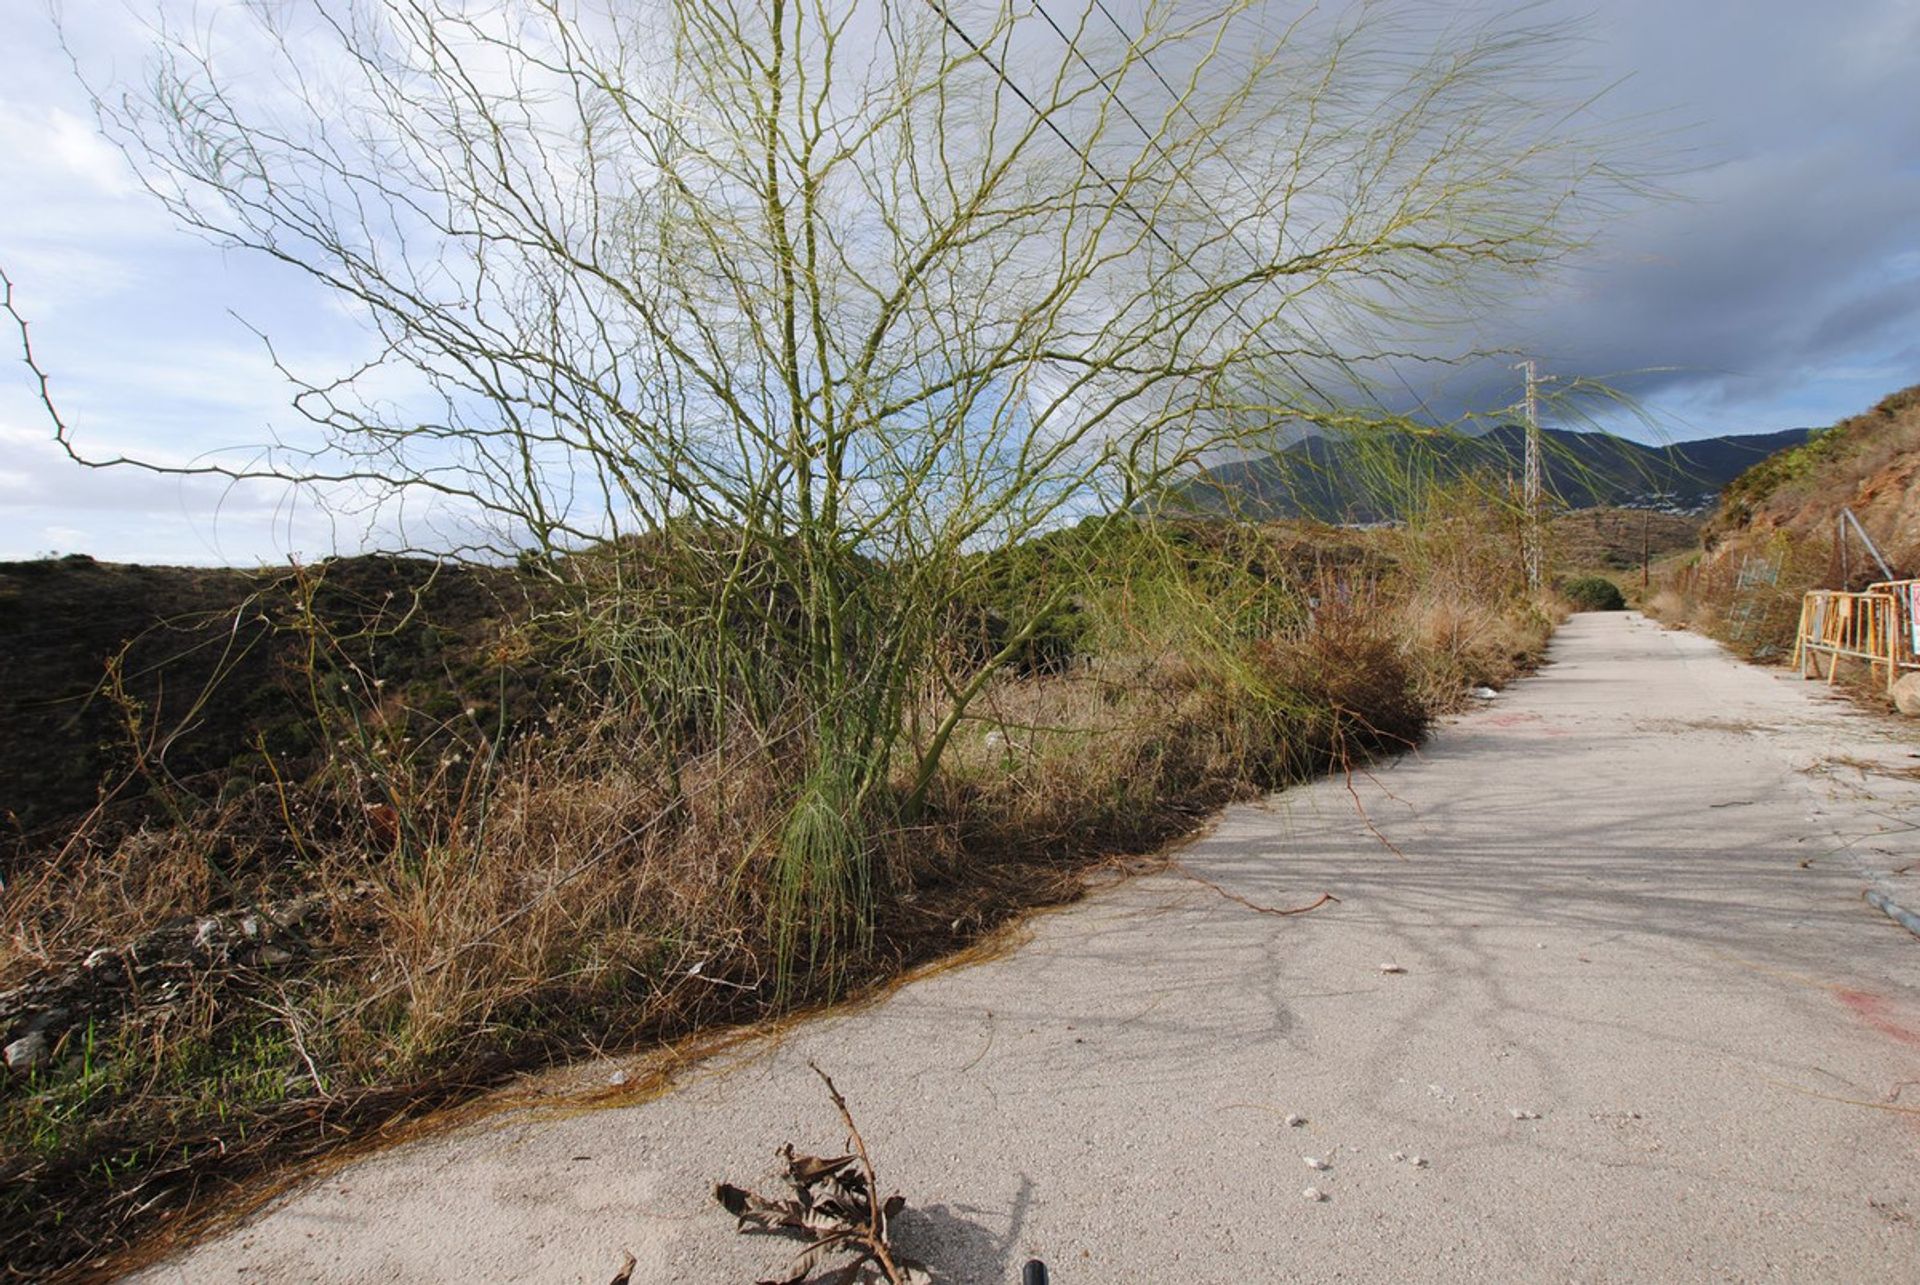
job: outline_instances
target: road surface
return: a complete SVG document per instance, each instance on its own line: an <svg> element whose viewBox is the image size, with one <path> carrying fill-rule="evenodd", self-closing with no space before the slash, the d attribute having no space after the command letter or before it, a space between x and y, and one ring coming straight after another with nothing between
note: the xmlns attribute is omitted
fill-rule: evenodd
<svg viewBox="0 0 1920 1285"><path fill-rule="evenodd" d="M828 1153L843 1137L808 1060L826 1067L849 1099L886 1184L908 1198L898 1240L954 1282L1009 1282L1037 1255L1062 1285L1307 1280L1920 1281L1920 941L1861 900L1867 874L1920 860L1916 782L1885 773L1920 764L1910 732L1832 699L1819 684L1738 664L1706 640L1618 614L1578 616L1560 633L1546 669L1441 730L1421 754L1234 810L1180 857L1186 868L1255 903L1286 907L1332 892L1340 901L1294 919L1259 914L1177 872L1131 880L1033 922L1027 945L995 961L918 981L879 1006L818 1020L701 1069L663 1100L615 1109L505 1117L347 1167L299 1192L250 1225L148 1274L150 1281L607 1281L631 1250L636 1281L751 1282L785 1260L781 1241L738 1235L708 1194L715 1180L760 1180L781 1141Z"/></svg>

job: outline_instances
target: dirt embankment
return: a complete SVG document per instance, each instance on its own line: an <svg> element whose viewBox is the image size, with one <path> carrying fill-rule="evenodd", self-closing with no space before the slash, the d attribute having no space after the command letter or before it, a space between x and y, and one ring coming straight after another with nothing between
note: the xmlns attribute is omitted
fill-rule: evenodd
<svg viewBox="0 0 1920 1285"><path fill-rule="evenodd" d="M526 599L527 586L507 572L441 566L429 560L379 557L334 559L311 568L224 569L109 564L76 554L60 559L0 564L0 771L0 814L9 847L31 846L110 795L123 810L151 806L150 788L156 780L191 791L218 791L226 780L259 776L265 755L306 761L323 748L315 739L308 644L315 629L349 643L350 661L378 671L398 695L416 695L442 713L471 708L492 718L503 701L520 718L533 707L524 670L503 665L497 647L513 601Z"/></svg>
<svg viewBox="0 0 1920 1285"><path fill-rule="evenodd" d="M1692 515L1613 507L1595 507L1570 511L1553 518L1547 526L1547 541L1552 563L1564 572L1637 573L1644 558L1655 559L1698 546L1703 519Z"/></svg>

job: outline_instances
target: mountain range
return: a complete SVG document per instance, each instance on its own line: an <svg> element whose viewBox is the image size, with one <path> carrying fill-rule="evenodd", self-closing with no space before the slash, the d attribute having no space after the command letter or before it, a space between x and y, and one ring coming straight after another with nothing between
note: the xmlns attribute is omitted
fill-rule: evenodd
<svg viewBox="0 0 1920 1285"><path fill-rule="evenodd" d="M1525 428L1508 424L1478 436L1394 434L1365 439L1314 435L1270 453L1218 464L1169 488L1158 506L1164 511L1236 515L1253 520L1304 516L1332 522L1365 523L1399 518L1406 497L1420 494L1426 483L1455 481L1473 475L1517 484L1523 471ZM1803 443L1815 430L1802 428L1652 446L1608 434L1547 428L1542 430L1542 485L1550 498L1572 510L1602 505L1689 514L1711 511L1727 482L1774 453Z"/></svg>

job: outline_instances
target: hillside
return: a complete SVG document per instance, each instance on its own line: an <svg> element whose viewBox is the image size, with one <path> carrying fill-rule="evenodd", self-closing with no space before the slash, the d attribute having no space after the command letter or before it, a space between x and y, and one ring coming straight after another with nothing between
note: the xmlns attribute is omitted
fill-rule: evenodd
<svg viewBox="0 0 1920 1285"><path fill-rule="evenodd" d="M239 570L108 564L75 554L58 560L0 563L0 664L9 679L0 690L0 819L7 837L1 852L83 812L132 776L145 784L119 793L124 804L159 780L190 794L219 789L228 775L256 775L264 754L303 761L316 750L308 645L316 629L345 648L341 654L438 715L465 710L491 723L508 704L518 719L531 709L528 671L503 666L488 655L525 587L509 574L443 567L427 560L368 557L333 560L308 569Z"/></svg>
<svg viewBox="0 0 1920 1285"><path fill-rule="evenodd" d="M1898 577L1920 573L1920 384L1889 395L1869 410L1811 434L1804 442L1773 455L1733 479L1704 529L1702 553L1668 569L1654 606L1665 618L1690 623L1757 657L1783 656L1792 646L1802 594L1810 588L1863 587L1883 574L1855 539L1838 545L1834 534L1842 509L1851 509Z"/></svg>
<svg viewBox="0 0 1920 1285"><path fill-rule="evenodd" d="M1546 542L1550 563L1562 573L1638 571L1644 558L1654 560L1697 547L1703 520L1695 516L1617 507L1595 507L1558 514L1547 523Z"/></svg>
<svg viewBox="0 0 1920 1285"><path fill-rule="evenodd" d="M1505 425L1479 437L1442 435L1344 440L1323 436L1308 437L1274 454L1219 464L1167 497L1169 506L1212 514L1231 512L1257 519L1308 515L1324 521L1372 522L1401 516L1401 497L1420 493L1428 480L1448 481L1474 474L1519 478L1523 467L1525 429ZM1543 486L1568 510L1607 506L1690 514L1709 512L1727 482L1765 458L1806 441L1812 429L1718 437L1657 448L1607 434L1544 428Z"/></svg>
<svg viewBox="0 0 1920 1285"><path fill-rule="evenodd" d="M1842 508L1850 508L1900 575L1920 573L1920 492L1913 483L1920 470L1920 384L1887 396L1871 409L1820 431L1795 448L1781 451L1732 480L1705 533L1710 546L1755 544L1783 533L1801 542L1827 538Z"/></svg>

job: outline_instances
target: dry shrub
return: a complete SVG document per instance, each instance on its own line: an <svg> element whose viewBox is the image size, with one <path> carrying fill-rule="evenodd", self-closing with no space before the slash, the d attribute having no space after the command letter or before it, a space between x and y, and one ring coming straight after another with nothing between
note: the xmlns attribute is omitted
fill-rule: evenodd
<svg viewBox="0 0 1920 1285"><path fill-rule="evenodd" d="M186 1228L252 1176L477 1092L525 1068L767 1015L858 990L978 939L1026 908L1075 897L1090 863L1152 851L1227 801L1410 744L1474 682L1499 681L1538 653L1551 617L1510 591L1511 557L1473 547L1488 532L1462 517L1421 532L1383 533L1300 579L1264 540L1222 550L1189 542L1156 581L1125 581L1085 610L1102 648L1072 664L998 672L977 701L916 815L898 808L911 782L914 731L864 833L873 913L864 933L786 978L778 970L776 851L821 750L805 721L773 736L737 731L676 762L631 707L575 708L505 744L459 719L432 725L369 681L326 714L328 759L302 780L277 776L170 829L90 827L18 872L2 910L9 979L71 967L90 949L150 932L179 953L184 992L160 1011L108 1000L66 1029L50 1069L0 1088L0 1254L19 1271L98 1270L164 1216ZM267 934L278 959L236 936L238 923L293 902L310 907L296 926ZM187 949L200 915L215 922L220 951ZM944 711L930 694L908 713L913 727L931 726Z"/></svg>
<svg viewBox="0 0 1920 1285"><path fill-rule="evenodd" d="M1671 626L1686 626L1690 621L1690 609L1687 600L1670 585L1661 584L1643 604L1643 609L1651 616Z"/></svg>
<svg viewBox="0 0 1920 1285"><path fill-rule="evenodd" d="M1756 660L1780 660L1791 653L1806 590L1832 583L1833 539L1817 531L1797 536L1781 530L1763 536L1756 532L1723 541L1712 553L1662 573L1653 607L1662 619L1687 624L1730 645L1739 654Z"/></svg>
<svg viewBox="0 0 1920 1285"><path fill-rule="evenodd" d="M1483 686L1501 686L1538 663L1554 627L1568 615L1569 606L1550 593L1530 598L1512 594L1490 602L1469 597L1457 587L1446 593L1426 586L1397 601L1390 609L1395 631L1413 674L1413 683L1421 704L1435 714L1459 709L1473 689Z"/></svg>
<svg viewBox="0 0 1920 1285"><path fill-rule="evenodd" d="M1419 690L1415 668L1408 662L1408 649L1391 635L1392 618L1374 602L1363 606L1324 594L1311 626L1300 638L1266 641L1255 648L1256 669L1279 697L1279 714L1293 725L1283 730L1284 757L1280 763L1279 780L1316 773L1356 758L1411 748L1425 732L1434 708Z"/></svg>

